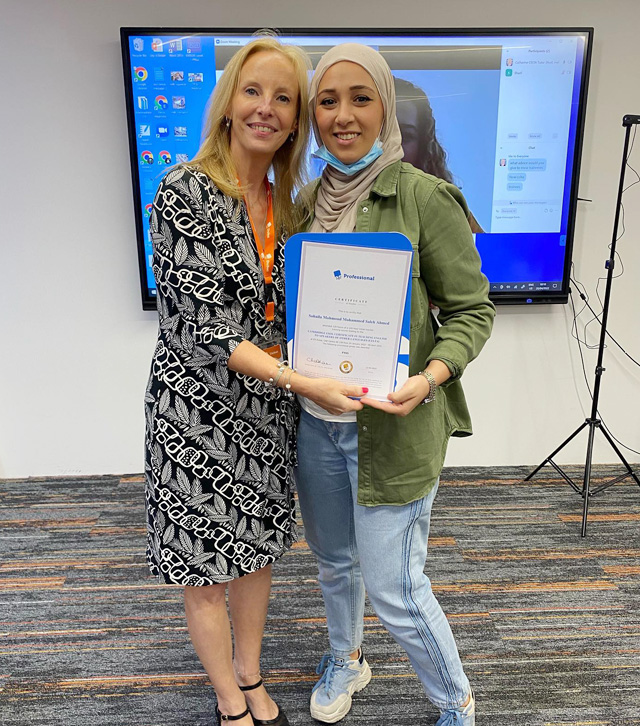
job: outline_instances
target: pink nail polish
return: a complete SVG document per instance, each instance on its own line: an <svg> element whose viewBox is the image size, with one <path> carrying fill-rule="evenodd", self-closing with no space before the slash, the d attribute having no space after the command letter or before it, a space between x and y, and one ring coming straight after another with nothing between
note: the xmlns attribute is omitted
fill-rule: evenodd
<svg viewBox="0 0 640 726"><path fill-rule="evenodd" d="M364 394L368 393L369 390L368 387L362 387L363 392Z"/></svg>

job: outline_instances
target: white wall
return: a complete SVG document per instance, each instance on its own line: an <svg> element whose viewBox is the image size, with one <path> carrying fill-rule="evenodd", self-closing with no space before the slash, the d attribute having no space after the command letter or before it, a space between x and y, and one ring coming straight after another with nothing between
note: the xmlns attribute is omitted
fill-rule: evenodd
<svg viewBox="0 0 640 726"><path fill-rule="evenodd" d="M575 248L576 274L592 291L608 254L623 139L621 120L624 113L640 113L640 80L636 53L640 11L638 0L510 0L451 0L439 3L409 0L373 5L367 0L325 0L321 3L254 0L0 0L0 104L2 181L0 195L0 477L141 472L143 432L142 398L155 336L155 314L142 312L140 303L119 36L119 26L209 26L356 27L371 26L475 27L594 26L596 31L582 170L581 195L595 201L580 205ZM465 378L477 434L472 438L451 443L448 464L491 465L536 463L581 423L589 409L567 306L500 308L493 338L480 359L470 368ZM640 272L640 185L627 195L626 233L619 246L627 270L615 283L609 328L636 358L640 358L638 276ZM616 435L640 451L640 371L612 346L608 349L600 410ZM583 438L558 458L565 462L581 462L587 444ZM615 461L611 451L597 440L596 462ZM588 355L589 379L596 359ZM633 156L640 167L640 147Z"/></svg>

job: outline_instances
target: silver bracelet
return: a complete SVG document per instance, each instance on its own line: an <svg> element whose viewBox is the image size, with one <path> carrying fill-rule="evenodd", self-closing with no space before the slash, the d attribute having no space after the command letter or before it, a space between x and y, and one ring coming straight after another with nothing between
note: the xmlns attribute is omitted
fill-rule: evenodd
<svg viewBox="0 0 640 726"><path fill-rule="evenodd" d="M423 405L430 403L435 400L437 388L438 385L433 375L429 371L425 369L417 374L424 377L428 381L429 385L429 392L427 396L420 404Z"/></svg>
<svg viewBox="0 0 640 726"><path fill-rule="evenodd" d="M280 379L283 375L285 371L288 367L286 364L282 362L278 364L277 373L275 379L271 376L266 383L267 386L275 389L278 387L278 383Z"/></svg>
<svg viewBox="0 0 640 726"><path fill-rule="evenodd" d="M273 389L281 388L285 389L285 395L290 398L295 395L291 389L291 379L295 369L290 367L287 363L281 362L278 366L275 378L272 376L265 382L267 387ZM282 379L282 386L278 385ZM288 376L286 379L285 377L288 371Z"/></svg>
<svg viewBox="0 0 640 726"><path fill-rule="evenodd" d="M289 375L287 381L287 383L283 386L286 390L286 395L291 398L295 395L291 389L291 380L293 373L297 371L293 368L289 368Z"/></svg>

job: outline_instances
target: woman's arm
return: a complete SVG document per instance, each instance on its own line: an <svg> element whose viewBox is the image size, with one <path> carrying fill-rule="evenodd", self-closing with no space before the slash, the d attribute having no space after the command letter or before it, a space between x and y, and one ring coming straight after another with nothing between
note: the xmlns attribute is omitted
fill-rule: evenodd
<svg viewBox="0 0 640 726"><path fill-rule="evenodd" d="M400 389L388 395L388 401L380 401L365 397L361 398L362 403L395 415L406 416L427 398L431 392L431 385L424 375L415 375L410 377ZM438 387L452 376L446 364L438 360L431 360L425 369L432 375Z"/></svg>
<svg viewBox="0 0 640 726"><path fill-rule="evenodd" d="M206 190L199 176L189 169L178 168L169 172L161 182L154 200L150 224L154 252L153 269L157 284L160 327L172 346L189 356L198 355L198 350L206 350L207 354L225 361L233 350L245 337L242 307L238 301L230 303L224 289L224 272L217 245L212 243L215 238L207 208Z"/></svg>
<svg viewBox="0 0 640 726"><path fill-rule="evenodd" d="M358 386L349 386L337 381L325 378L309 378L288 368L281 374L276 360L255 345L245 340L235 348L228 361L228 367L235 371L268 382L271 378L281 389L289 382L291 391L310 399L332 414L337 415L349 411L360 410L364 405L358 400L353 400L364 395L368 390Z"/></svg>
<svg viewBox="0 0 640 726"><path fill-rule="evenodd" d="M468 209L462 193L453 185L441 182L426 200L421 215L420 268L431 302L439 308L438 321L440 325L435 336L435 345L424 364L438 359L446 364L451 374L450 380L455 380L461 376L467 364L478 355L491 333L496 308L488 298L489 288L488 279L481 273L481 263L467 219Z"/></svg>
<svg viewBox="0 0 640 726"><path fill-rule="evenodd" d="M442 182L425 198L421 211L419 251L421 276L424 280L432 303L440 309L438 318L440 326L436 334L436 343L425 363L425 368L433 377L437 386L460 377L466 366L479 352L490 335L495 309L488 297L488 283L481 271L480 261L467 219L468 210L462 193L453 185ZM406 416L430 394L430 384L425 376L417 375L409 378L402 388L388 396L390 402L381 402L363 397L363 403L396 415ZM424 325L430 325L432 320L426 319Z"/></svg>

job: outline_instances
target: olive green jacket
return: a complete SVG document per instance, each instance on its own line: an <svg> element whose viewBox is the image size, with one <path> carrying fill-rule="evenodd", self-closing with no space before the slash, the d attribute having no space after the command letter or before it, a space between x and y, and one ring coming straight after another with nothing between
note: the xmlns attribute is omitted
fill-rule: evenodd
<svg viewBox="0 0 640 726"><path fill-rule="evenodd" d="M358 503L367 506L404 504L425 496L433 487L442 470L449 436L471 436L471 422L460 380L466 365L478 355L491 332L495 309L488 297L488 281L481 272L480 261L467 218L469 211L463 196L457 187L422 172L403 162L397 162L380 172L368 198L359 203L356 232L400 232L408 237L413 247L409 375L416 375L434 358L443 361L452 373L451 378L438 389L434 402L416 407L407 417L394 416L366 406L357 414L359 445ZM318 179L303 190L300 200L312 210L319 184ZM439 308L438 325L430 311L429 301Z"/></svg>

